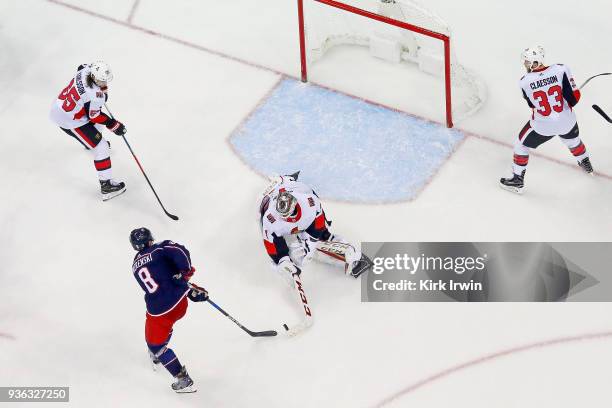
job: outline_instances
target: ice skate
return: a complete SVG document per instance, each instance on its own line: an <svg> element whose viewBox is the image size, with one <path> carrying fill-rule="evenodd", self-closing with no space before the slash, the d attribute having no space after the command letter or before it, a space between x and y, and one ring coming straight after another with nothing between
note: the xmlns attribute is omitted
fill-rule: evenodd
<svg viewBox="0 0 612 408"><path fill-rule="evenodd" d="M105 201L109 200L119 195L120 195L126 191L125 183L121 182L117 182L111 179L107 180L100 180L100 184L102 197L102 200Z"/></svg>
<svg viewBox="0 0 612 408"><path fill-rule="evenodd" d="M513 174L513 178L500 178L500 187L505 190L513 192L518 194L522 194L524 186L524 178L525 172L524 169L521 175Z"/></svg>
<svg viewBox="0 0 612 408"><path fill-rule="evenodd" d="M175 378L177 381L172 384L171 386L174 391L178 393L192 393L197 391L192 380L186 370L185 366L183 366L180 372Z"/></svg>
<svg viewBox="0 0 612 408"><path fill-rule="evenodd" d="M591 163L589 157L585 157L583 160L579 161L578 162L579 167L581 168L587 173L591 175L593 175L593 168Z"/></svg>
<svg viewBox="0 0 612 408"><path fill-rule="evenodd" d="M350 270L349 275L355 278L357 278L373 266L373 262L363 253L360 260L354 262Z"/></svg>

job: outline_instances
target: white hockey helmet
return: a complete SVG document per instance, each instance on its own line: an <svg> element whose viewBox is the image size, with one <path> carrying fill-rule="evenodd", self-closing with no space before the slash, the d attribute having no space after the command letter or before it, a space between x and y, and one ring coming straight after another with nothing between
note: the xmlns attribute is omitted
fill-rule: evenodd
<svg viewBox="0 0 612 408"><path fill-rule="evenodd" d="M91 73L94 81L98 86L105 85L109 83L109 82L113 80L113 74L111 69L109 65L103 61L94 61L90 66Z"/></svg>
<svg viewBox="0 0 612 408"><path fill-rule="evenodd" d="M538 46L529 47L522 52L521 57L523 63L529 63L528 66L534 68L540 65L544 65L545 51L543 47L538 45Z"/></svg>
<svg viewBox="0 0 612 408"><path fill-rule="evenodd" d="M276 200L276 209L280 216L284 218L291 216L294 212L297 205L297 198L290 193L286 191L281 191Z"/></svg>

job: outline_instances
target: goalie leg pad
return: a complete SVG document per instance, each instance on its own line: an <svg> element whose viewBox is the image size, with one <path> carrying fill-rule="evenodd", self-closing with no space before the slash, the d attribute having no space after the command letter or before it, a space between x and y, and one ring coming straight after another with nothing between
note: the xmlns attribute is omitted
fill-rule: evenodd
<svg viewBox="0 0 612 408"><path fill-rule="evenodd" d="M361 251L351 244L345 242L323 241L319 241L314 252L313 258L321 262L334 265L341 266L344 270L345 274L350 275L352 274L353 267L359 262L362 256Z"/></svg>

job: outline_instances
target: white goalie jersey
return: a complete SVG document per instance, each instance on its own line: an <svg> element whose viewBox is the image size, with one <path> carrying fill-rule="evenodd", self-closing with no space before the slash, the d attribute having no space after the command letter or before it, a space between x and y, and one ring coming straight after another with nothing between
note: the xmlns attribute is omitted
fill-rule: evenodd
<svg viewBox="0 0 612 408"><path fill-rule="evenodd" d="M305 232L312 238L316 240L329 238L325 216L319 199L315 192L305 184L286 176L278 176L264 192L261 201L260 210L261 230L265 247L268 254L277 265L283 257L289 256L288 241L292 235L298 235ZM281 191L286 191L290 193L296 198L297 202L295 209L295 213L287 217L282 217L276 209L276 201ZM303 234L300 238L307 238Z"/></svg>

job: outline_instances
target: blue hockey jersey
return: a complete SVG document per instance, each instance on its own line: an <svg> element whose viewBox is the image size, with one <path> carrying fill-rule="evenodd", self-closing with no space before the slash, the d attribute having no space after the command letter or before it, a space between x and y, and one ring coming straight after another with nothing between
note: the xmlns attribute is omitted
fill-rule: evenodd
<svg viewBox="0 0 612 408"><path fill-rule="evenodd" d="M191 261L189 251L182 245L167 240L150 246L138 252L134 259L132 270L135 278L145 293L144 297L148 314L155 316L163 314L171 310L187 293L190 289L182 275L191 269Z"/></svg>

